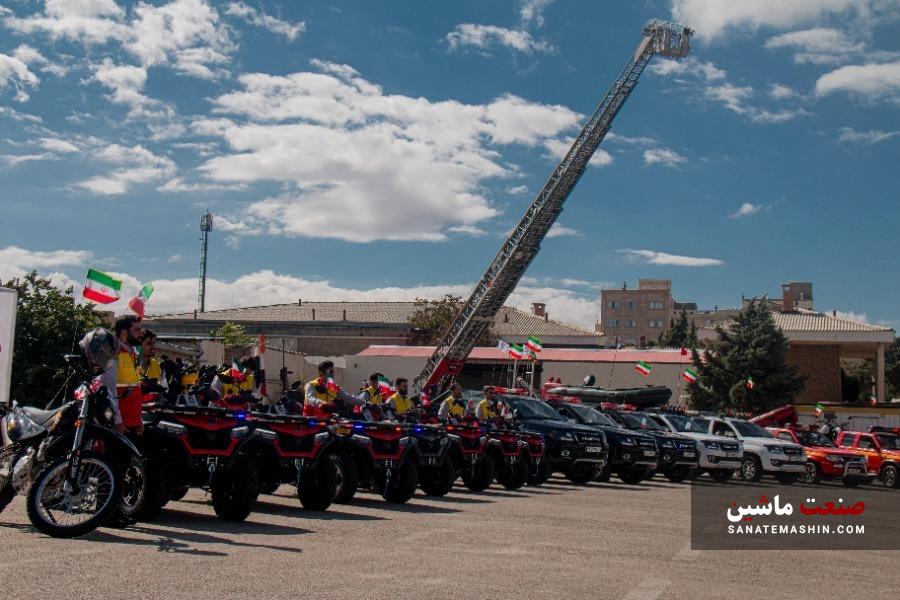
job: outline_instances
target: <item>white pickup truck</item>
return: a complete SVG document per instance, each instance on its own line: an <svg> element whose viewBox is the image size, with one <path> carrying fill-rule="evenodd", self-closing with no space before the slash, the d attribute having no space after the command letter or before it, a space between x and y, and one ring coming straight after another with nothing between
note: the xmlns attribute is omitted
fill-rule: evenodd
<svg viewBox="0 0 900 600"><path fill-rule="evenodd" d="M699 453L699 460L698 467L701 472L707 472L714 481L724 482L730 480L737 469L741 467L743 456L743 447L742 442L732 437L719 436L708 433L709 425L707 419L663 412L649 414L655 421L673 432L696 440Z"/></svg>
<svg viewBox="0 0 900 600"><path fill-rule="evenodd" d="M709 433L738 440L743 443L743 458L740 468L742 478L749 481L759 481L764 474L772 474L780 483L791 484L798 480L805 470L806 459L803 447L798 444L775 438L765 429L749 421L728 417L724 418L709 418Z"/></svg>

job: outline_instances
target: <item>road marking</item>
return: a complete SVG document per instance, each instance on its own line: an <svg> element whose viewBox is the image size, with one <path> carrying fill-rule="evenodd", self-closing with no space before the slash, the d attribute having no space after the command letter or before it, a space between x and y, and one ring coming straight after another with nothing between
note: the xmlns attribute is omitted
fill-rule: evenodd
<svg viewBox="0 0 900 600"><path fill-rule="evenodd" d="M652 578L644 580L637 588L630 591L622 600L657 600L661 595L670 585L672 581L665 579Z"/></svg>

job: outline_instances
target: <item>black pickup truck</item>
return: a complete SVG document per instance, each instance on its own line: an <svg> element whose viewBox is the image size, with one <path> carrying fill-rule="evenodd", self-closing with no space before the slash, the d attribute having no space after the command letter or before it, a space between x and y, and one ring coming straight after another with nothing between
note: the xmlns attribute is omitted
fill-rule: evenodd
<svg viewBox="0 0 900 600"><path fill-rule="evenodd" d="M606 412L626 429L656 438L659 449L659 454L657 470L673 482L680 482L689 477L691 473L698 468L699 458L699 452L696 445L696 441L689 437L673 433L660 425L646 413L621 410L610 410Z"/></svg>
<svg viewBox="0 0 900 600"><path fill-rule="evenodd" d="M499 395L495 397L504 409L505 416L512 419L525 432L542 434L546 441L546 455L554 471L560 472L572 482L581 484L589 482L597 477L606 464L608 453L608 447L605 434L594 428L571 423L562 417L547 403L530 397L511 395Z"/></svg>
<svg viewBox="0 0 900 600"><path fill-rule="evenodd" d="M562 402L552 402L551 404L566 420L598 429L604 433L609 445L608 463L598 477L598 481L608 481L613 472L625 483L634 485L638 484L657 468L658 448L656 440L652 437L624 429L617 421L585 404Z"/></svg>

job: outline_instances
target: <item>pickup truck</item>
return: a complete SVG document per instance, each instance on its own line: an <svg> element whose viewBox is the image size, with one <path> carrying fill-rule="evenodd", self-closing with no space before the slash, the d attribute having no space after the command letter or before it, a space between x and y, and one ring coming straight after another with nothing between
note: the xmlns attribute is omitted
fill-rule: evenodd
<svg viewBox="0 0 900 600"><path fill-rule="evenodd" d="M885 487L899 489L900 485L900 478L897 473L900 469L900 436L892 433L885 433L881 432L869 433L841 431L836 441L837 446L855 453L867 459L869 474L880 478Z"/></svg>
<svg viewBox="0 0 900 600"><path fill-rule="evenodd" d="M794 484L806 470L806 459L803 447L798 444L774 438L768 431L756 424L745 420L727 417L709 418L709 434L733 438L743 443L743 456L740 471L743 480L758 482L765 474L770 474L783 484Z"/></svg>
<svg viewBox="0 0 900 600"><path fill-rule="evenodd" d="M693 474L698 467L699 452L696 441L686 436L670 432L668 428L661 425L644 412L613 409L604 411L628 430L653 437L656 441L659 448L659 453L657 470L674 483L683 481Z"/></svg>
<svg viewBox="0 0 900 600"><path fill-rule="evenodd" d="M791 428L767 428L776 438L802 445L806 456L806 472L800 477L804 483L815 484L823 480L833 480L840 479L846 487L856 487L862 483L871 483L875 476L869 476L867 464L864 458L853 452L837 448L830 438L814 431Z"/></svg>
<svg viewBox="0 0 900 600"><path fill-rule="evenodd" d="M726 482L732 478L736 470L740 468L743 456L743 446L741 442L732 438L708 434L708 422L698 417L694 418L679 414L665 413L648 413L648 416L664 427L675 433L689 437L696 441L699 453L698 474L706 471L713 480L720 482Z"/></svg>

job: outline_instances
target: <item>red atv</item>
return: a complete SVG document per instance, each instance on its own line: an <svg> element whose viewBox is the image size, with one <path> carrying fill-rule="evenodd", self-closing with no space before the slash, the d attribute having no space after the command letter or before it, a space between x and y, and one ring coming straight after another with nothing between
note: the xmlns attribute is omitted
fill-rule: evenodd
<svg viewBox="0 0 900 600"><path fill-rule="evenodd" d="M257 499L259 484L258 472L252 457L257 448L265 445L246 423L247 413L215 407L147 404L144 413L144 431L137 441L144 457L138 493L133 494L124 511L127 516L139 520L153 519L168 501L181 499L190 487L197 487L211 491L213 506L217 515L225 520L242 521L249 515Z"/></svg>
<svg viewBox="0 0 900 600"><path fill-rule="evenodd" d="M529 445L524 436L515 430L505 429L488 429L488 436L487 457L494 462L495 480L509 490L516 490L524 486L527 482L531 473L531 459Z"/></svg>
<svg viewBox="0 0 900 600"><path fill-rule="evenodd" d="M487 451L489 437L485 428L475 421L464 421L457 424L446 425L446 428L450 442L449 454L457 472L462 478L464 484L469 490L478 492L487 489L493 481L496 474L495 461L488 456Z"/></svg>

